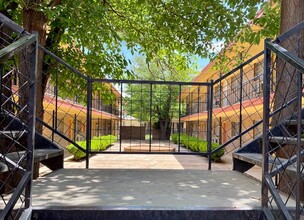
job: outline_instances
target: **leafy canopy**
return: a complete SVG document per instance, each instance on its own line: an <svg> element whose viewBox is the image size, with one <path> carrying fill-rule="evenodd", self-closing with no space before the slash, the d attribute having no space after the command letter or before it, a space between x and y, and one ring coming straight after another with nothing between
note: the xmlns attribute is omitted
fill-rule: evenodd
<svg viewBox="0 0 304 220"><path fill-rule="evenodd" d="M179 89L180 89L179 85L161 84L143 83L139 84L128 84L126 88L126 93L124 101L124 107L127 113L128 114L142 121L148 121L151 119L158 126L169 126L170 122L173 117L179 117L178 113L179 108L178 97L180 93ZM137 79L141 80L160 81L188 81L194 76L195 72L193 69L188 69L184 70L178 69L178 65L174 63L169 63L162 59L155 59L147 63L146 62L144 57L136 57L135 63L132 67ZM180 62L177 58L176 62Z"/></svg>
<svg viewBox="0 0 304 220"><path fill-rule="evenodd" d="M133 53L145 54L147 61L151 60L157 57L163 57L169 60L173 59L177 56L181 56L184 61L179 63L182 68L187 68L193 55L204 57L211 56L214 41L230 42L247 22L254 17L263 0L222 0L218 1L184 0L111 0L105 0L101 1L91 0L84 1L80 0L34 0L30 1L16 0L10 0L0 3L0 10L7 12L21 23L23 10L31 10L43 12L46 18L47 37L49 42L48 49L63 57L68 63L85 71L93 77L125 78L131 76L132 72L127 68L130 63L127 58L122 55L121 50L122 42L126 42L128 49Z"/></svg>

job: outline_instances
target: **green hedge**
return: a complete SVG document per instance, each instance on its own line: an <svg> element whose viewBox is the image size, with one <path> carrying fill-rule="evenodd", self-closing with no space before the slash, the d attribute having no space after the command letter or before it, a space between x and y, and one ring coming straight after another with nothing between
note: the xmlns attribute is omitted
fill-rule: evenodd
<svg viewBox="0 0 304 220"><path fill-rule="evenodd" d="M117 141L117 137L113 135L105 135L107 136L93 137L93 139L91 141L91 151L101 151L105 150L113 143ZM72 144L69 144L67 147L68 152L74 155L74 159L76 160L80 160L80 159L85 157L86 156L85 152L82 151L76 147ZM86 141L77 141L76 143L80 146L85 150L86 150Z"/></svg>
<svg viewBox="0 0 304 220"><path fill-rule="evenodd" d="M187 148L195 152L199 152L206 153L208 150L208 142L200 139L196 137L191 136L181 133L180 136L180 143L186 147ZM221 158L224 154L224 149L222 149L212 154L211 157L214 161L217 161L221 159ZM176 145L178 142L178 134L176 133L171 135L171 139ZM216 143L212 143L212 150L213 150L217 149L220 145Z"/></svg>

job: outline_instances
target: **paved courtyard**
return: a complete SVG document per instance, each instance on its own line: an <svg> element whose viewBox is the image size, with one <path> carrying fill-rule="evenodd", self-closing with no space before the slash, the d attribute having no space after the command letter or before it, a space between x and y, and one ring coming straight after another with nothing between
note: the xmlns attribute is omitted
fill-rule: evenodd
<svg viewBox="0 0 304 220"><path fill-rule="evenodd" d="M33 183L33 205L37 207L52 206L88 206L119 209L139 207L145 209L199 209L207 207L244 208L254 208L260 206L260 193L261 187L260 182L255 179L234 171L232 171L232 159L231 154L224 156L221 161L212 163L212 171L208 171L208 159L198 155L172 155L142 154L98 154L90 157L90 169L85 169L85 161L74 161L69 157L65 159L64 169L51 173L45 168L41 168L41 176ZM252 173L259 178L260 172L260 168L255 168Z"/></svg>

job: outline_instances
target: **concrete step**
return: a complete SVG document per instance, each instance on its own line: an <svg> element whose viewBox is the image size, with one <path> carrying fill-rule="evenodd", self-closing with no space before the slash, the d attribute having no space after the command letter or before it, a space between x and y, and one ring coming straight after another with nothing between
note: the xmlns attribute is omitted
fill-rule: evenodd
<svg viewBox="0 0 304 220"><path fill-rule="evenodd" d="M243 173L255 165L262 167L263 163L263 156L262 154L254 153L233 153L233 170L235 170ZM269 157L269 165L272 166L279 166L288 161L287 160L287 159L276 157L271 157L273 156ZM296 171L294 166L293 166L292 162L288 162L291 164L285 169L287 169L291 171Z"/></svg>
<svg viewBox="0 0 304 220"><path fill-rule="evenodd" d="M41 163L50 169L54 171L58 169L64 168L63 167L63 163L64 151L61 149L35 149L34 152L34 167L33 174L34 172L33 178L35 179L39 176L39 172L40 164L38 163ZM23 157L24 157L25 151L19 151L17 152L12 152L5 155L5 159L3 155L2 158L3 161L8 161L5 163L10 163L12 167L13 165L14 167L14 163L16 163ZM26 161L25 157L24 160L18 165L25 166Z"/></svg>
<svg viewBox="0 0 304 220"><path fill-rule="evenodd" d="M298 121L296 119L292 119L290 120L286 120L284 121L284 125L288 125L286 126L290 125L293 125L294 126L298 124ZM304 125L304 119L301 120L301 125Z"/></svg>
<svg viewBox="0 0 304 220"><path fill-rule="evenodd" d="M297 144L297 138L295 137L287 137L277 136L273 136L271 137L270 137L269 141L272 143L274 143L282 145L290 144L292 145ZM300 143L301 141L301 145L304 145L304 138L301 138Z"/></svg>
<svg viewBox="0 0 304 220"><path fill-rule="evenodd" d="M40 219L49 220L57 219L58 220L65 219L100 220L98 219L117 220L117 219L132 220L142 219L149 220L169 220L176 219L174 220L190 219L194 220L205 219L217 219L232 220L255 219L263 219L263 213L262 208L250 209L235 209L237 208L225 209L216 208L212 209L210 208L202 209L184 210L158 209L150 210L144 209L140 207L130 207L132 208L124 207L123 209L118 207L113 207L112 209L108 207L94 207L90 208L80 207L40 208L34 207L32 213L32 220L36 220Z"/></svg>

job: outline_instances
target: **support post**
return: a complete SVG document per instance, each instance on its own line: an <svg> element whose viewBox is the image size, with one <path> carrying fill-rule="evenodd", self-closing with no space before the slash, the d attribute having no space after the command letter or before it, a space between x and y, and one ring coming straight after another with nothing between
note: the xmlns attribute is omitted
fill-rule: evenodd
<svg viewBox="0 0 304 220"><path fill-rule="evenodd" d="M123 115L122 116L123 111L122 106L123 106L123 102L121 101L123 101L122 97L123 91L123 84L121 81L120 96L120 114L119 112L120 117L120 121L119 124L120 122L119 131L119 152L123 151L122 150L122 136L121 131Z"/></svg>
<svg viewBox="0 0 304 220"><path fill-rule="evenodd" d="M149 152L151 152L152 136L152 83L150 83L150 109L149 107L150 111L149 119L150 125L150 131L149 146Z"/></svg>
<svg viewBox="0 0 304 220"><path fill-rule="evenodd" d="M34 152L35 140L36 106L36 80L37 70L38 48L38 36L35 32L36 38L35 42L30 47L25 50L30 51L29 59L29 67L28 69L29 73L24 75L29 76L28 80L29 90L29 97L27 105L28 105L28 124L27 147L27 152L28 150L26 161L27 161L26 166L27 171L31 172L31 177L26 186L25 191L25 208L30 208L32 200L32 184L33 174Z"/></svg>
<svg viewBox="0 0 304 220"><path fill-rule="evenodd" d="M208 170L211 170L211 165L212 159L211 154L212 156L212 120L213 102L213 80L211 80L209 85L208 88L208 95L207 97L208 109L207 134L208 152Z"/></svg>
<svg viewBox="0 0 304 220"><path fill-rule="evenodd" d="M296 171L297 169L296 177L297 175L296 184L296 218L297 220L301 219L301 202L302 176L301 172L303 168L301 168L302 156L301 157L302 147L301 139L302 129L302 98L303 94L302 85L302 73L298 71L296 72L297 76L297 85L298 89L297 90L298 94L297 95L298 99L297 112L297 162Z"/></svg>
<svg viewBox="0 0 304 220"><path fill-rule="evenodd" d="M86 169L89 169L89 157L91 150L91 128L92 116L91 112L92 108L92 84L91 77L88 77L87 84L87 115L86 132Z"/></svg>
<svg viewBox="0 0 304 220"><path fill-rule="evenodd" d="M240 81L239 92L240 90L239 97L239 101L240 105L239 112L240 116L239 114L239 134L243 133L242 132L242 121L243 119L242 114L243 102L242 104L243 98L242 99L243 95L243 65L240 69ZM240 134L239 139L239 148L243 147L242 146L242 137ZM242 61L242 54L240 54L240 58Z"/></svg>
<svg viewBox="0 0 304 220"><path fill-rule="evenodd" d="M181 94L182 96L181 91L181 83L179 86L179 104L178 108L179 114L178 121L179 119L178 124L178 153L180 153L180 146L181 148L180 143L181 127Z"/></svg>
<svg viewBox="0 0 304 220"><path fill-rule="evenodd" d="M268 204L268 187L266 177L268 176L269 170L269 159L268 155L269 151L269 128L270 106L270 80L271 68L270 70L271 62L271 53L269 49L267 47L267 42L270 40L268 39L265 40L264 56L264 60L263 89L263 130L262 151L263 156L262 173L262 187L261 198L262 196L261 204L263 208L267 208Z"/></svg>

